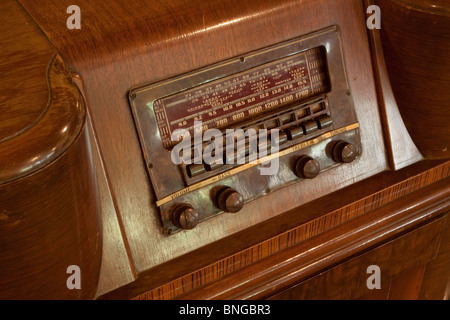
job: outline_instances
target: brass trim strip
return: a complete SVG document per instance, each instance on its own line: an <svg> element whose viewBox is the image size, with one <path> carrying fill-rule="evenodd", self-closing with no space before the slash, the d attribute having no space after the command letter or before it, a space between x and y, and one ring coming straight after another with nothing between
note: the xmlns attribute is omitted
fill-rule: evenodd
<svg viewBox="0 0 450 320"><path fill-rule="evenodd" d="M274 154L256 160L250 163L242 165L225 172L218 175L199 182L192 185L155 202L157 207L159 207L183 195L208 185L212 184L239 173L261 164L272 160L278 157L282 157L307 147L318 144L324 140L328 139L340 134L359 128L359 123L355 123L326 133L313 139L306 141Z"/></svg>

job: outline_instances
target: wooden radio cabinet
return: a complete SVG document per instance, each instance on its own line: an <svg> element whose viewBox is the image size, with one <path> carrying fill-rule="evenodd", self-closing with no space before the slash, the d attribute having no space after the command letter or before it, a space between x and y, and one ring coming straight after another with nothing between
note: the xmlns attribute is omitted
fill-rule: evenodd
<svg viewBox="0 0 450 320"><path fill-rule="evenodd" d="M217 0L117 1L19 0L3 0L0 4L0 75L1 109L0 124L0 299L449 299L450 290L450 108L449 83L450 6L442 2L410 0ZM188 162L212 146L217 148L209 154L215 159ZM184 151L180 163L174 162L175 149ZM265 176L262 172L276 162L277 170ZM373 19L381 19L381 30L369 25ZM243 131L242 150L233 144L239 140ZM263 132L269 137L269 145L262 143ZM250 162L253 148L259 157ZM232 141L231 154L224 146ZM196 144L196 133L204 134ZM228 131L237 135L228 140Z"/></svg>

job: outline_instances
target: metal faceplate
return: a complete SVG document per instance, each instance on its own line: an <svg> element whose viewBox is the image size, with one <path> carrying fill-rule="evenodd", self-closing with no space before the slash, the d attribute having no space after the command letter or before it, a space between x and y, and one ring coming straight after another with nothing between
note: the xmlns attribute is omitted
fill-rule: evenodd
<svg viewBox="0 0 450 320"><path fill-rule="evenodd" d="M334 26L308 35L250 53L168 80L131 90L129 97L150 179L154 189L165 233L171 234L182 230L179 224L173 222L173 212L182 204L191 205L198 214L198 223L223 212L217 202L217 194L225 187L231 187L238 192L246 203L281 188L300 181L304 178L295 171L296 163L299 158L306 155L314 159L322 172L338 165L344 161L336 159L335 150L336 144L341 141L351 144L357 155L361 152L359 127L355 114L344 61L339 30ZM211 145L211 139L202 140L203 134L212 129L222 134L224 146L229 140L225 139L227 130L240 128L244 133L250 131L271 133L277 128L279 135L276 152L262 153L262 146L251 144L249 134L246 141L248 148L243 163L230 163L225 149L217 148L216 152L223 151L222 161L205 164L201 157L206 147ZM188 142L190 151L184 155L186 163L175 164L172 151L184 142ZM278 169L266 176L260 173L275 163ZM249 159L249 150L259 152L257 159ZM239 155L242 149L234 148L234 152ZM200 136L200 144L195 144L195 138Z"/></svg>

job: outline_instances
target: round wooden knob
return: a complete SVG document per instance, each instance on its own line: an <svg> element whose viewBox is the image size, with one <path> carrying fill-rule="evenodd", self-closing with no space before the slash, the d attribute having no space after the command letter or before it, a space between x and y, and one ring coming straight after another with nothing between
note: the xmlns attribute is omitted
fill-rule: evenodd
<svg viewBox="0 0 450 320"><path fill-rule="evenodd" d="M333 157L334 161L342 163L349 163L355 160L359 155L357 148L352 144L345 141L340 141L334 146L333 151Z"/></svg>
<svg viewBox="0 0 450 320"><path fill-rule="evenodd" d="M321 169L318 161L308 156L303 156L296 161L295 167L295 171L296 175L300 177L300 178L311 179L315 178L319 174Z"/></svg>
<svg viewBox="0 0 450 320"><path fill-rule="evenodd" d="M243 208L244 204L244 199L242 195L234 189L230 187L226 187L218 194L217 199L217 203L219 208L225 212L236 213L240 211Z"/></svg>
<svg viewBox="0 0 450 320"><path fill-rule="evenodd" d="M184 229L191 229L195 228L198 224L199 222L200 216L197 210L194 209L191 205L187 204L183 204L179 206L174 210L174 211L172 219L173 223L178 227Z"/></svg>

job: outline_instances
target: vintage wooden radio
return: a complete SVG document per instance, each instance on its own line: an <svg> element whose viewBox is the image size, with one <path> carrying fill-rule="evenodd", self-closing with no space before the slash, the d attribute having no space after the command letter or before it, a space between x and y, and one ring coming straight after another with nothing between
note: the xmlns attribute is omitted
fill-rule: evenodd
<svg viewBox="0 0 450 320"><path fill-rule="evenodd" d="M60 0L2 0L0 7L3 22L0 28L0 62L2 109L0 120L0 299L448 299L450 271L450 237L448 218L450 193L449 60L447 56L450 33L449 6L442 2L407 0L255 0L79 1ZM368 286L369 270L381 272L380 284Z"/></svg>
<svg viewBox="0 0 450 320"><path fill-rule="evenodd" d="M192 73L131 91L130 98L149 174L157 199L156 204L160 209L165 232L170 234L180 229L192 229L199 222L221 212L235 213L241 210L244 203L304 179L314 179L319 173L342 163L349 163L356 159L361 151L359 128L352 101L338 28L334 26L300 38L244 55ZM216 136L204 136L214 128ZM185 134L180 143L177 131ZM176 160L180 152L185 154L180 156L180 161ZM206 152L210 159L205 159Z"/></svg>

